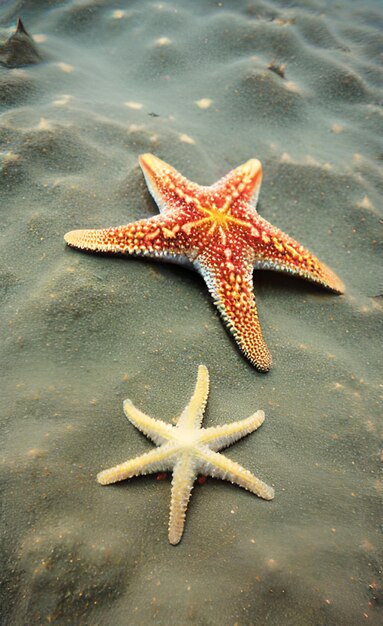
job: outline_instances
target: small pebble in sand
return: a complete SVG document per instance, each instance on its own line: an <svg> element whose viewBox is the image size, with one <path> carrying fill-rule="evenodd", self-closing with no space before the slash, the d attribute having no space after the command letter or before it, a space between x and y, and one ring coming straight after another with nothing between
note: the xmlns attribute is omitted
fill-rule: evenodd
<svg viewBox="0 0 383 626"><path fill-rule="evenodd" d="M331 125L331 131L336 134L339 134L343 132L344 131L344 127L341 124L335 123Z"/></svg>
<svg viewBox="0 0 383 626"><path fill-rule="evenodd" d="M43 43L47 40L47 36L44 34L36 34L32 36L33 41L37 43Z"/></svg>
<svg viewBox="0 0 383 626"><path fill-rule="evenodd" d="M206 109L210 107L213 101L211 99L207 98L203 98L194 102L200 109Z"/></svg>
<svg viewBox="0 0 383 626"><path fill-rule="evenodd" d="M60 97L53 101L53 105L56 107L62 107L67 105L73 100L73 96L69 94L64 94Z"/></svg>
<svg viewBox="0 0 383 626"><path fill-rule="evenodd" d="M283 152L280 158L280 162L283 163L292 163L293 161L293 160L290 154L286 152Z"/></svg>
<svg viewBox="0 0 383 626"><path fill-rule="evenodd" d="M112 18L118 20L120 20L124 18L126 14L127 13L123 10L114 10L112 14Z"/></svg>
<svg viewBox="0 0 383 626"><path fill-rule="evenodd" d="M129 108L135 110L140 110L142 109L144 105L142 103L134 101L128 101L123 104Z"/></svg>
<svg viewBox="0 0 383 626"><path fill-rule="evenodd" d="M193 145L195 144L195 140L193 138L186 134L181 134L179 137L179 138L181 142Z"/></svg>
<svg viewBox="0 0 383 626"><path fill-rule="evenodd" d="M171 42L171 40L169 38L165 37L160 37L162 38L158 38L155 42L156 45L161 46L166 46L170 44Z"/></svg>
<svg viewBox="0 0 383 626"><path fill-rule="evenodd" d="M368 209L372 209L373 207L373 205L367 195L365 195L361 201L356 204L357 208Z"/></svg>
<svg viewBox="0 0 383 626"><path fill-rule="evenodd" d="M58 68L62 71L66 73L70 73L74 71L74 67L72 65L62 62L58 62L57 65Z"/></svg>

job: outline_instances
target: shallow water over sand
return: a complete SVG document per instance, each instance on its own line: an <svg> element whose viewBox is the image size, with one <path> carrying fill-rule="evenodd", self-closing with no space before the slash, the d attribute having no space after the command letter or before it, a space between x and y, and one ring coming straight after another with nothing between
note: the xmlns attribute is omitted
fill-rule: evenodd
<svg viewBox="0 0 383 626"><path fill-rule="evenodd" d="M383 13L379 3L271 2L101 2L5 2L0 7L0 35L8 39L19 15L43 58L41 63L13 68L0 65L0 201L2 220L1 314L2 418L5 443L1 476L4 491L2 624L57 624L179 624L348 626L379 623L383 595L379 559L382 485L378 475L381 438L381 322L382 296L379 266L382 108L381 32ZM256 271L254 285L263 332L275 362L269 374L259 374L242 356L222 325L201 277L186 268L136 259L82 254L65 246L62 235L70 229L119 225L158 213L147 189L136 157L151 151L200 184L211 184L248 158L259 157L265 170L258 209L261 215L308 247L344 279L347 294L340 297L283 274ZM127 396L146 413L171 422L190 399L199 362L209 366L211 385L205 427L243 418L261 408L267 415L262 428L225 452L276 488L275 499L270 503L213 478L193 489L182 542L174 549L166 539L171 481L150 476L103 488L94 480L99 471L152 448L125 419L121 405Z"/></svg>

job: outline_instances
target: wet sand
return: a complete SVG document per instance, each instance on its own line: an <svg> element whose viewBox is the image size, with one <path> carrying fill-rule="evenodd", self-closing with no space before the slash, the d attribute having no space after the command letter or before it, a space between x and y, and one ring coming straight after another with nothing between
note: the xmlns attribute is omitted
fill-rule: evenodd
<svg viewBox="0 0 383 626"><path fill-rule="evenodd" d="M382 10L378 3L270 2L198 2L6 2L0 6L0 47L12 34L19 14L42 60L22 67L0 66L0 202L2 218L1 312L2 424L3 451L2 624L117 625L179 624L356 626L379 623L383 596L380 568L382 482L378 482L381 441L381 362L382 296L381 263ZM341 297L289 276L265 271L254 272L254 286L263 333L274 358L271 372L261 375L244 359L221 322L201 277L185 268L136 259L79 253L64 246L63 235L71 229L114 226L157 214L138 164L138 154L152 152L200 184L210 184L252 156L261 160L264 171L258 213L303 244L339 274L347 289ZM146 476L103 488L95 481L97 472L151 449L151 445L125 418L121 405L127 396L146 413L170 421L178 415L192 394L199 362L210 368L211 388L204 426L219 425L263 409L267 416L262 428L225 452L276 489L275 499L268 503L227 483L210 479L193 489L182 542L175 548L166 540L171 482Z"/></svg>

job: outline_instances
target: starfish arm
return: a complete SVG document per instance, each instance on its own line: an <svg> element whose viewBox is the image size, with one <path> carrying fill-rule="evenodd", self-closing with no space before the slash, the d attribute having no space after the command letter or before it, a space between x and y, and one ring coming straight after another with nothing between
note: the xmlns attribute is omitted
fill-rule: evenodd
<svg viewBox="0 0 383 626"><path fill-rule="evenodd" d="M183 176L174 168L154 155L149 153L140 155L139 160L148 188L161 213L167 212L172 201L181 199L186 192L191 193L195 192L200 188L197 184L190 181Z"/></svg>
<svg viewBox="0 0 383 626"><path fill-rule="evenodd" d="M98 473L97 480L100 484L105 485L121 481L139 475L144 475L161 471L168 471L173 465L173 459L174 453L173 448L169 445L164 445L118 465Z"/></svg>
<svg viewBox="0 0 383 626"><path fill-rule="evenodd" d="M201 444L207 445L211 450L216 451L229 446L259 428L264 421L265 415L263 411L259 410L248 418L225 425L203 429L202 434L199 440Z"/></svg>
<svg viewBox="0 0 383 626"><path fill-rule="evenodd" d="M177 428L181 428L185 427L189 429L194 429L200 427L203 419L203 416L207 401L209 390L209 375L207 367L204 365L200 365L198 369L197 380L191 400L183 411L177 423Z"/></svg>
<svg viewBox="0 0 383 626"><path fill-rule="evenodd" d="M280 230L275 228L264 219L259 217L261 227L263 234L262 239L262 243L257 250L257 256L255 262L255 267L261 269L268 269L281 271L296 275L315 283L317 283L339 294L344 293L345 288L343 283L339 278L330 268L292 238Z"/></svg>
<svg viewBox="0 0 383 626"><path fill-rule="evenodd" d="M195 478L195 473L192 459L190 455L183 455L180 460L176 463L173 472L169 523L168 534L169 542L174 545L178 544L181 539L183 533L187 508Z"/></svg>
<svg viewBox="0 0 383 626"><path fill-rule="evenodd" d="M187 246L185 239L185 234L181 229L176 217L172 215L156 215L151 218L141 220L117 227L102 229L84 229L71 231L65 234L64 239L69 246L92 251L138 255L143 255L155 257L164 257L170 259L186 256Z"/></svg>
<svg viewBox="0 0 383 626"><path fill-rule="evenodd" d="M215 262L200 258L195 264L203 276L215 303L223 319L242 351L252 364L262 371L268 371L271 366L272 358L263 337L259 321L253 289L253 282L252 278L253 268L251 261L239 260L232 266L219 260Z"/></svg>
<svg viewBox="0 0 383 626"><path fill-rule="evenodd" d="M200 471L210 476L222 479L238 485L264 499L269 500L273 499L274 495L274 489L256 477L250 472L237 463L222 454L215 452L204 447L198 449L198 455L201 462Z"/></svg>
<svg viewBox="0 0 383 626"><path fill-rule="evenodd" d="M173 435L174 426L166 423L161 420L155 419L145 414L135 407L130 399L126 399L123 404L123 409L125 414L131 423L145 435L151 439L156 445L160 445L174 438Z"/></svg>
<svg viewBox="0 0 383 626"><path fill-rule="evenodd" d="M262 180L262 166L259 160L252 158L242 165L232 170L210 188L214 191L221 197L232 200L242 200L251 204L255 209L257 202Z"/></svg>

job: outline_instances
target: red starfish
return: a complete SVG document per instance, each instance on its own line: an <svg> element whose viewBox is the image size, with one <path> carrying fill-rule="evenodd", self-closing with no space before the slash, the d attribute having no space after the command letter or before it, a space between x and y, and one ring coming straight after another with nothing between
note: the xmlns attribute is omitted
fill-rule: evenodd
<svg viewBox="0 0 383 626"><path fill-rule="evenodd" d="M190 264L202 274L219 311L242 351L254 366L263 371L269 370L272 359L262 335L253 291L252 268L267 268L295 274L339 293L343 292L344 286L334 272L293 239L260 217L255 209L262 178L262 165L257 159L252 159L230 172L211 187L200 186L188 180L168 164L151 154L140 155L140 162L148 187L160 210L159 215L114 228L94 230L76 230L65 234L65 240L69 245L88 250L159 257L165 260Z"/></svg>

